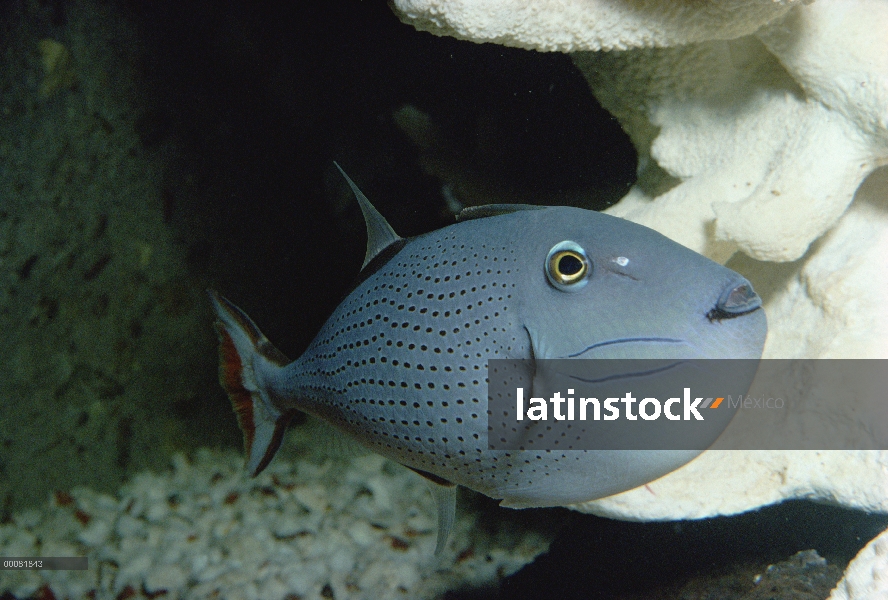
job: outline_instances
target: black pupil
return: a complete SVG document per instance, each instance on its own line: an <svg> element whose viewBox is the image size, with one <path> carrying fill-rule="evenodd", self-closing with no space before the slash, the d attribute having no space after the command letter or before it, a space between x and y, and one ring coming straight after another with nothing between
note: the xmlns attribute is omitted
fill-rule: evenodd
<svg viewBox="0 0 888 600"><path fill-rule="evenodd" d="M560 258L558 262L558 268L560 273L565 276L571 276L575 275L581 271L583 266L582 261L577 256L570 254L566 254Z"/></svg>

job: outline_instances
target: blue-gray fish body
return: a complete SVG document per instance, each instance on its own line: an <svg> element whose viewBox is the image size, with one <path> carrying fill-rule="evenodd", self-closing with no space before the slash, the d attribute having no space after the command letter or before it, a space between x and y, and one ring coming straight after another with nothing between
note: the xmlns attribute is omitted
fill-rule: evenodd
<svg viewBox="0 0 888 600"><path fill-rule="evenodd" d="M363 281L341 302L303 355L289 364L239 309L214 294L222 341L223 381L239 414L246 441L249 469L255 474L271 460L290 415L297 409L322 417L361 441L369 448L418 471L439 484L439 519L445 534L452 516L452 494L446 484L460 484L517 507L563 505L586 501L624 491L656 479L694 458L696 451L492 451L487 448L487 360L501 358L760 358L766 334L765 316L749 282L736 273L640 225L592 211L566 207L490 209L491 216L472 218L410 240L400 240L354 187L367 219L369 240ZM564 273L551 273L565 255Z"/></svg>

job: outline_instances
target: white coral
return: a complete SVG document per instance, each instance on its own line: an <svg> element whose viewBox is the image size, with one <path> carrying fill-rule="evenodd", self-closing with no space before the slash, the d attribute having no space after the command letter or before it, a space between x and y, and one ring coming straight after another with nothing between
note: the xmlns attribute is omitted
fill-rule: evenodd
<svg viewBox="0 0 888 600"><path fill-rule="evenodd" d="M856 599L879 600L888 600L888 531L881 534L862 549L849 565L842 579L833 591L828 600L849 600Z"/></svg>
<svg viewBox="0 0 888 600"><path fill-rule="evenodd" d="M532 2L525 0L394 0L393 5L400 18L418 29L477 42L491 42L509 46L549 51L606 50L650 46L670 46L714 39L729 39L752 33L802 0L712 0L702 3L695 0L622 0L539 0Z"/></svg>

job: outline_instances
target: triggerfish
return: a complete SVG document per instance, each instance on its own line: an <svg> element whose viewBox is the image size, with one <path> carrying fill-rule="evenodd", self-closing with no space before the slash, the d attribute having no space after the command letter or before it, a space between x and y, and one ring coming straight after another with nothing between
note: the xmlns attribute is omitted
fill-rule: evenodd
<svg viewBox="0 0 888 600"><path fill-rule="evenodd" d="M461 485L516 507L568 505L604 497L648 483L692 460L700 451L673 450L545 451L490 450L486 442L487 366L488 359L595 358L760 358L768 328L761 302L749 281L733 271L641 225L593 211L569 207L494 205L463 210L453 225L409 239L400 238L343 171L362 209L368 234L366 255L356 286L335 309L305 353L290 362L233 303L211 291L220 342L220 380L229 395L244 435L247 468L254 477L268 465L278 448L289 420L299 411L320 417L376 452L416 471L430 482L438 509L438 551L443 547L454 521L455 485Z"/></svg>

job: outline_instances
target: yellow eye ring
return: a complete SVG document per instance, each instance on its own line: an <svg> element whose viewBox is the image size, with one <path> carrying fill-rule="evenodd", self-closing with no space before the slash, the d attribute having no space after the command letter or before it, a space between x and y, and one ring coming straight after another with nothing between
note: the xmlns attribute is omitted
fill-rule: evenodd
<svg viewBox="0 0 888 600"><path fill-rule="evenodd" d="M581 254L568 250L556 252L550 259L549 264L549 270L553 277L558 283L567 284L575 283L584 277L587 266Z"/></svg>
<svg viewBox="0 0 888 600"><path fill-rule="evenodd" d="M591 273L591 264L583 248L574 242L566 240L552 247L547 256L545 267L547 278L552 285L561 291L575 291L581 288L588 282L588 278Z"/></svg>

